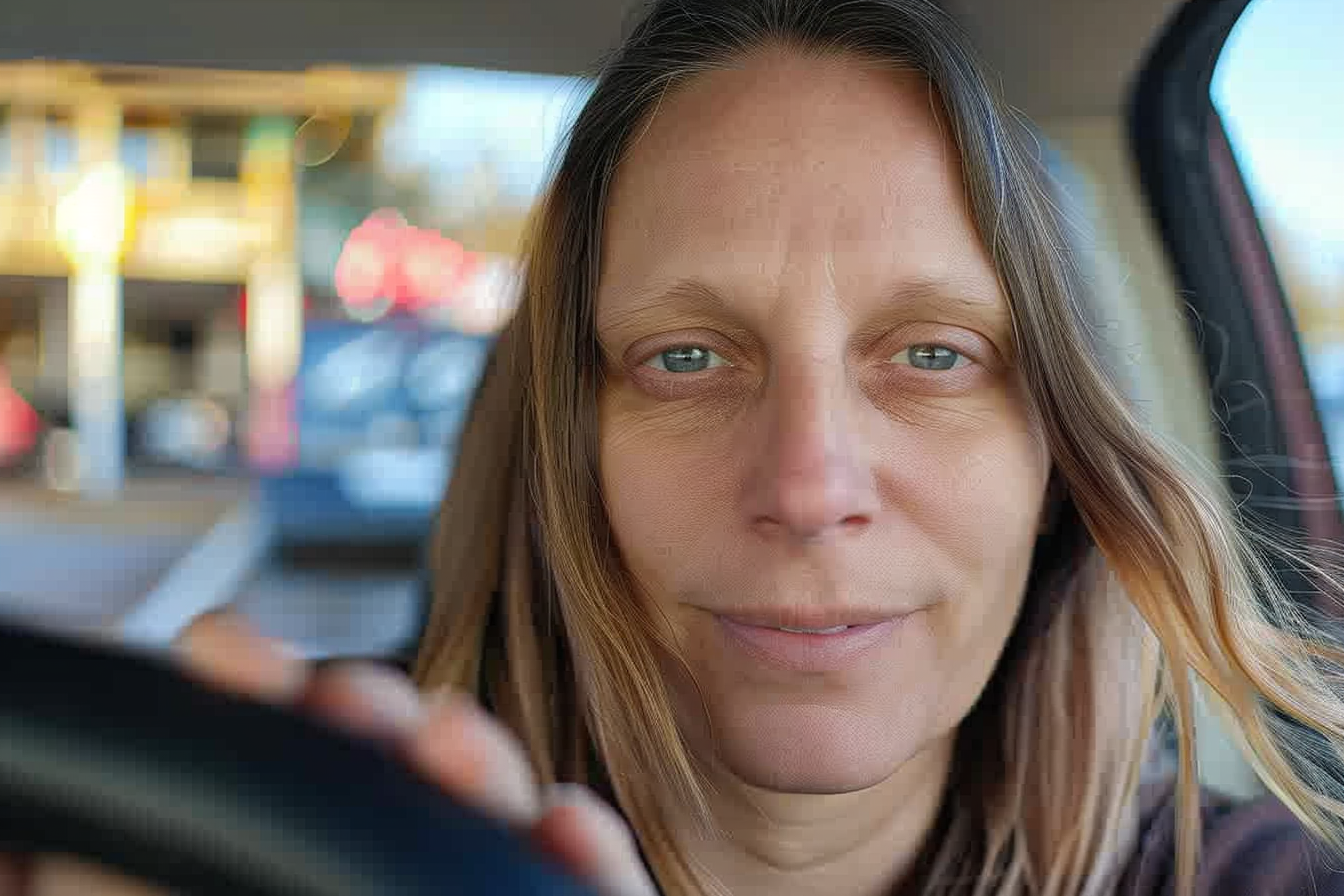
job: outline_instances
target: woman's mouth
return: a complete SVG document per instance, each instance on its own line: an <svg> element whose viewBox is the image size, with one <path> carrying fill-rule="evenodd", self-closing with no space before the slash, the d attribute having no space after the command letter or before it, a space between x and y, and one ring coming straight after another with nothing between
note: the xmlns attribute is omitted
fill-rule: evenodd
<svg viewBox="0 0 1344 896"><path fill-rule="evenodd" d="M728 648L755 662L794 672L836 672L859 664L891 642L897 630L910 615L893 616L876 621L815 627L759 624L727 616L714 615Z"/></svg>

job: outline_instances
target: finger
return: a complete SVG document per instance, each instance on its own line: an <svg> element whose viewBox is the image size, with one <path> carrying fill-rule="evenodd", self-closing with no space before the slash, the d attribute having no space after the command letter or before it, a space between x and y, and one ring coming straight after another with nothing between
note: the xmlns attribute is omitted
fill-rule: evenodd
<svg viewBox="0 0 1344 896"><path fill-rule="evenodd" d="M182 633L175 647L187 673L224 690L271 702L286 703L294 700L303 692L309 671L295 651L280 641L262 636L238 615L227 611L207 614L194 622Z"/></svg>
<svg viewBox="0 0 1344 896"><path fill-rule="evenodd" d="M10 855L0 854L0 896L26 896L28 889L29 874L31 867L31 860L25 856Z"/></svg>
<svg viewBox="0 0 1344 896"><path fill-rule="evenodd" d="M533 830L534 841L572 874L594 886L603 896L657 896L658 892L641 857L636 841L628 826L614 810L584 786L561 784L547 788L541 818Z"/></svg>
<svg viewBox="0 0 1344 896"><path fill-rule="evenodd" d="M160 890L117 874L106 871L86 862L71 859L53 857L35 861L29 890L23 896L165 896Z"/></svg>
<svg viewBox="0 0 1344 896"><path fill-rule="evenodd" d="M539 817L540 801L533 771L519 742L502 726L466 697L454 695L436 703L406 746L407 757L414 767L457 799L503 821L519 825L530 825Z"/></svg>
<svg viewBox="0 0 1344 896"><path fill-rule="evenodd" d="M416 689L406 677L397 671L373 664L348 662L333 665L314 674L301 701L302 707L352 733L383 740L411 737L427 713Z"/></svg>

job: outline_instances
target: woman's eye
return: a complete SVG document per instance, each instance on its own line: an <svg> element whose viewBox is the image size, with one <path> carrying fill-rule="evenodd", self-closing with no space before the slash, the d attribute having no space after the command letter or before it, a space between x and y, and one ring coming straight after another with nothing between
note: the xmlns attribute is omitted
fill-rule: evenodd
<svg viewBox="0 0 1344 896"><path fill-rule="evenodd" d="M690 345L686 346L677 346L658 353L645 363L657 370L673 373L687 373L700 372L715 367L724 366L728 363L723 358L707 348Z"/></svg>
<svg viewBox="0 0 1344 896"><path fill-rule="evenodd" d="M908 347L891 358L892 363L903 364L922 370L943 371L954 369L962 366L969 361L964 355L946 346L934 344L921 344Z"/></svg>

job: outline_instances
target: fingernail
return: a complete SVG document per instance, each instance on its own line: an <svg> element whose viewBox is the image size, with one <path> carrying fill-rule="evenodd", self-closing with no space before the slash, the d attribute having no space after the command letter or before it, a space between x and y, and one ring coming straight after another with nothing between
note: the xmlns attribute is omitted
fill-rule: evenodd
<svg viewBox="0 0 1344 896"><path fill-rule="evenodd" d="M542 796L542 802L545 810L558 806L593 805L599 802L591 789L583 785L571 782L558 782L545 787Z"/></svg>
<svg viewBox="0 0 1344 896"><path fill-rule="evenodd" d="M285 660L299 663L308 662L308 652L298 645L288 641L268 637L266 640L272 649Z"/></svg>
<svg viewBox="0 0 1344 896"><path fill-rule="evenodd" d="M407 730L419 724L425 716L425 708L412 685L396 673L373 666L360 666L341 668L336 674L340 675L343 683L359 694L379 716L400 729Z"/></svg>
<svg viewBox="0 0 1344 896"><path fill-rule="evenodd" d="M541 798L543 813L561 807L585 810L584 814L595 823L602 827L606 834L622 834L627 832L619 813L588 786L570 782L559 782L544 788Z"/></svg>
<svg viewBox="0 0 1344 896"><path fill-rule="evenodd" d="M480 711L480 707L474 696L466 692L449 687L442 687L425 695L424 700L425 705L432 709L440 709L448 707L460 707L465 711Z"/></svg>
<svg viewBox="0 0 1344 896"><path fill-rule="evenodd" d="M542 813L547 814L557 809L568 809L575 812L601 846L601 854L607 858L599 860L617 866L624 866L628 864L627 858L630 850L637 850L633 833L620 811L604 800L590 787L575 783L564 782L547 786L541 795ZM619 892L634 892L638 890L619 889Z"/></svg>
<svg viewBox="0 0 1344 896"><path fill-rule="evenodd" d="M425 706L432 715L449 718L453 726L468 731L479 731L491 724L491 716L472 695L462 691L451 689L442 689L426 699Z"/></svg>

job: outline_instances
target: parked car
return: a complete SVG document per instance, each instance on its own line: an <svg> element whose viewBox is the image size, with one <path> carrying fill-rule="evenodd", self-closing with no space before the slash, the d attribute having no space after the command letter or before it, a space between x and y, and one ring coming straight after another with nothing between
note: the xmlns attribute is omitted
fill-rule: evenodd
<svg viewBox="0 0 1344 896"><path fill-rule="evenodd" d="M429 327L412 316L389 316L371 324L339 319L313 319L306 325L301 366L285 406L294 448L281 462L256 466L266 500L283 544L341 541L418 541L425 536L446 484L454 453L453 447L489 349L490 338Z"/></svg>

